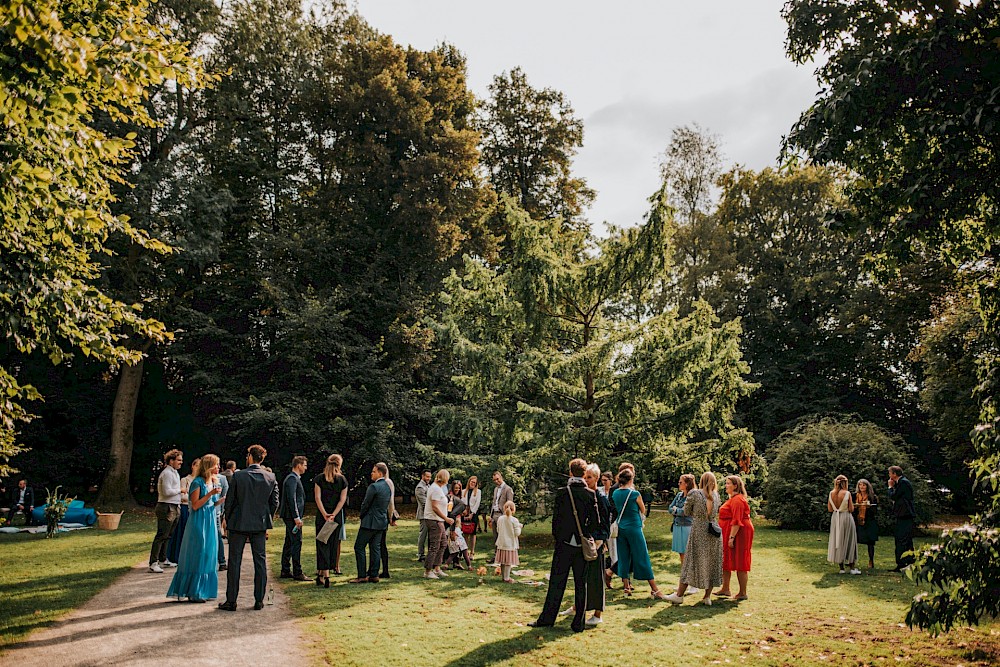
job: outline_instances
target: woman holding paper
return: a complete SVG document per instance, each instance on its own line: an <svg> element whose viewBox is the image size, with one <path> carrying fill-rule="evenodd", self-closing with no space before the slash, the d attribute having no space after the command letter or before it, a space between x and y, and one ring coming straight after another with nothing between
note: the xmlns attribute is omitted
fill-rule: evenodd
<svg viewBox="0 0 1000 667"><path fill-rule="evenodd" d="M316 521L317 586L322 585L329 589L329 577L331 568L335 575L341 575L340 563L341 543L346 537L344 508L347 500L347 480L341 473L342 457L336 453L328 457L323 472L314 479L314 496L317 508ZM323 530L329 521L337 522L337 526Z"/></svg>

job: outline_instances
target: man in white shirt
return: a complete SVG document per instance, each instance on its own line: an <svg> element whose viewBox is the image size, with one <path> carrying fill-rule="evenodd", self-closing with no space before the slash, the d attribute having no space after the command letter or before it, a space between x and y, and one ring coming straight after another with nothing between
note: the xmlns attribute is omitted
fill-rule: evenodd
<svg viewBox="0 0 1000 667"><path fill-rule="evenodd" d="M423 520L426 502L427 493L431 484L432 474L430 470L423 470L420 481L416 486L414 494L416 499L417 506L416 517L420 523L420 527L418 539L418 561L424 561L428 531L427 527Z"/></svg>
<svg viewBox="0 0 1000 667"><path fill-rule="evenodd" d="M448 509L447 484L450 478L450 474L447 470L443 469L438 471L434 481L428 489L422 524L426 524L428 531L428 539L424 577L430 579L437 579L447 576L441 569L442 562L447 553L447 532L445 526L453 524L455 519L448 517Z"/></svg>
<svg viewBox="0 0 1000 667"><path fill-rule="evenodd" d="M180 514L181 492L180 476L178 471L183 463L183 454L180 450L172 449L164 455L165 466L158 477L157 486L158 500L155 510L157 521L157 531L152 544L149 562L149 572L163 573L161 565L168 563L166 556L167 546Z"/></svg>

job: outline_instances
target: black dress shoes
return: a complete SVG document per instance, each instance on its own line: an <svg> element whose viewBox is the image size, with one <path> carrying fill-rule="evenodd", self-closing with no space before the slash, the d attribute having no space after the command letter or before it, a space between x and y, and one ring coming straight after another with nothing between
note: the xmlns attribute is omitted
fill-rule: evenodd
<svg viewBox="0 0 1000 667"><path fill-rule="evenodd" d="M218 609L225 611L236 611L237 607L236 603L223 602L218 604Z"/></svg>
<svg viewBox="0 0 1000 667"><path fill-rule="evenodd" d="M537 621L532 621L527 624L530 627L553 627L553 623L544 623Z"/></svg>
<svg viewBox="0 0 1000 667"><path fill-rule="evenodd" d="M286 579L294 578L293 577L292 573L288 572L281 572L279 578Z"/></svg>
<svg viewBox="0 0 1000 667"><path fill-rule="evenodd" d="M253 609L256 610L262 610L264 607L264 603L261 601L256 601L254 604Z"/></svg>

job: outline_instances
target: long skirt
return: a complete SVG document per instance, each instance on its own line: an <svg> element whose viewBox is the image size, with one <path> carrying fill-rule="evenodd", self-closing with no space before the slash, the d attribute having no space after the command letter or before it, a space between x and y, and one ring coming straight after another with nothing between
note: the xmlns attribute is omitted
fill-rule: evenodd
<svg viewBox="0 0 1000 667"><path fill-rule="evenodd" d="M190 512L189 506L185 503L180 504L180 515L176 525L167 546L167 559L176 564L180 562L181 554L181 544L188 520Z"/></svg>
<svg viewBox="0 0 1000 667"><path fill-rule="evenodd" d="M200 509L190 513L188 524L180 547L180 559L166 597L187 597L193 599L215 599L218 594L218 573L217 552L218 534L216 526L216 511L213 505L207 503Z"/></svg>
<svg viewBox="0 0 1000 667"><path fill-rule="evenodd" d="M587 562L585 566L586 596L586 602L585 611L603 611L605 607L605 580L604 576L606 564L604 550L600 550L596 560Z"/></svg>

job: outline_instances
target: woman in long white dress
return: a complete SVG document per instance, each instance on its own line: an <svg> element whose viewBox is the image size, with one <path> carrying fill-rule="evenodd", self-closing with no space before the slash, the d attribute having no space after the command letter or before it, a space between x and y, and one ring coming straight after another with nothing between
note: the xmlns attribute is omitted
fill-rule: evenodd
<svg viewBox="0 0 1000 667"><path fill-rule="evenodd" d="M855 566L857 555L857 540L856 529L853 517L854 506L852 498L848 488L848 477L839 474L834 481L834 487L828 498L828 511L832 513L828 553L828 561L840 565L840 574L845 574L845 563L849 568L852 575L862 574Z"/></svg>

